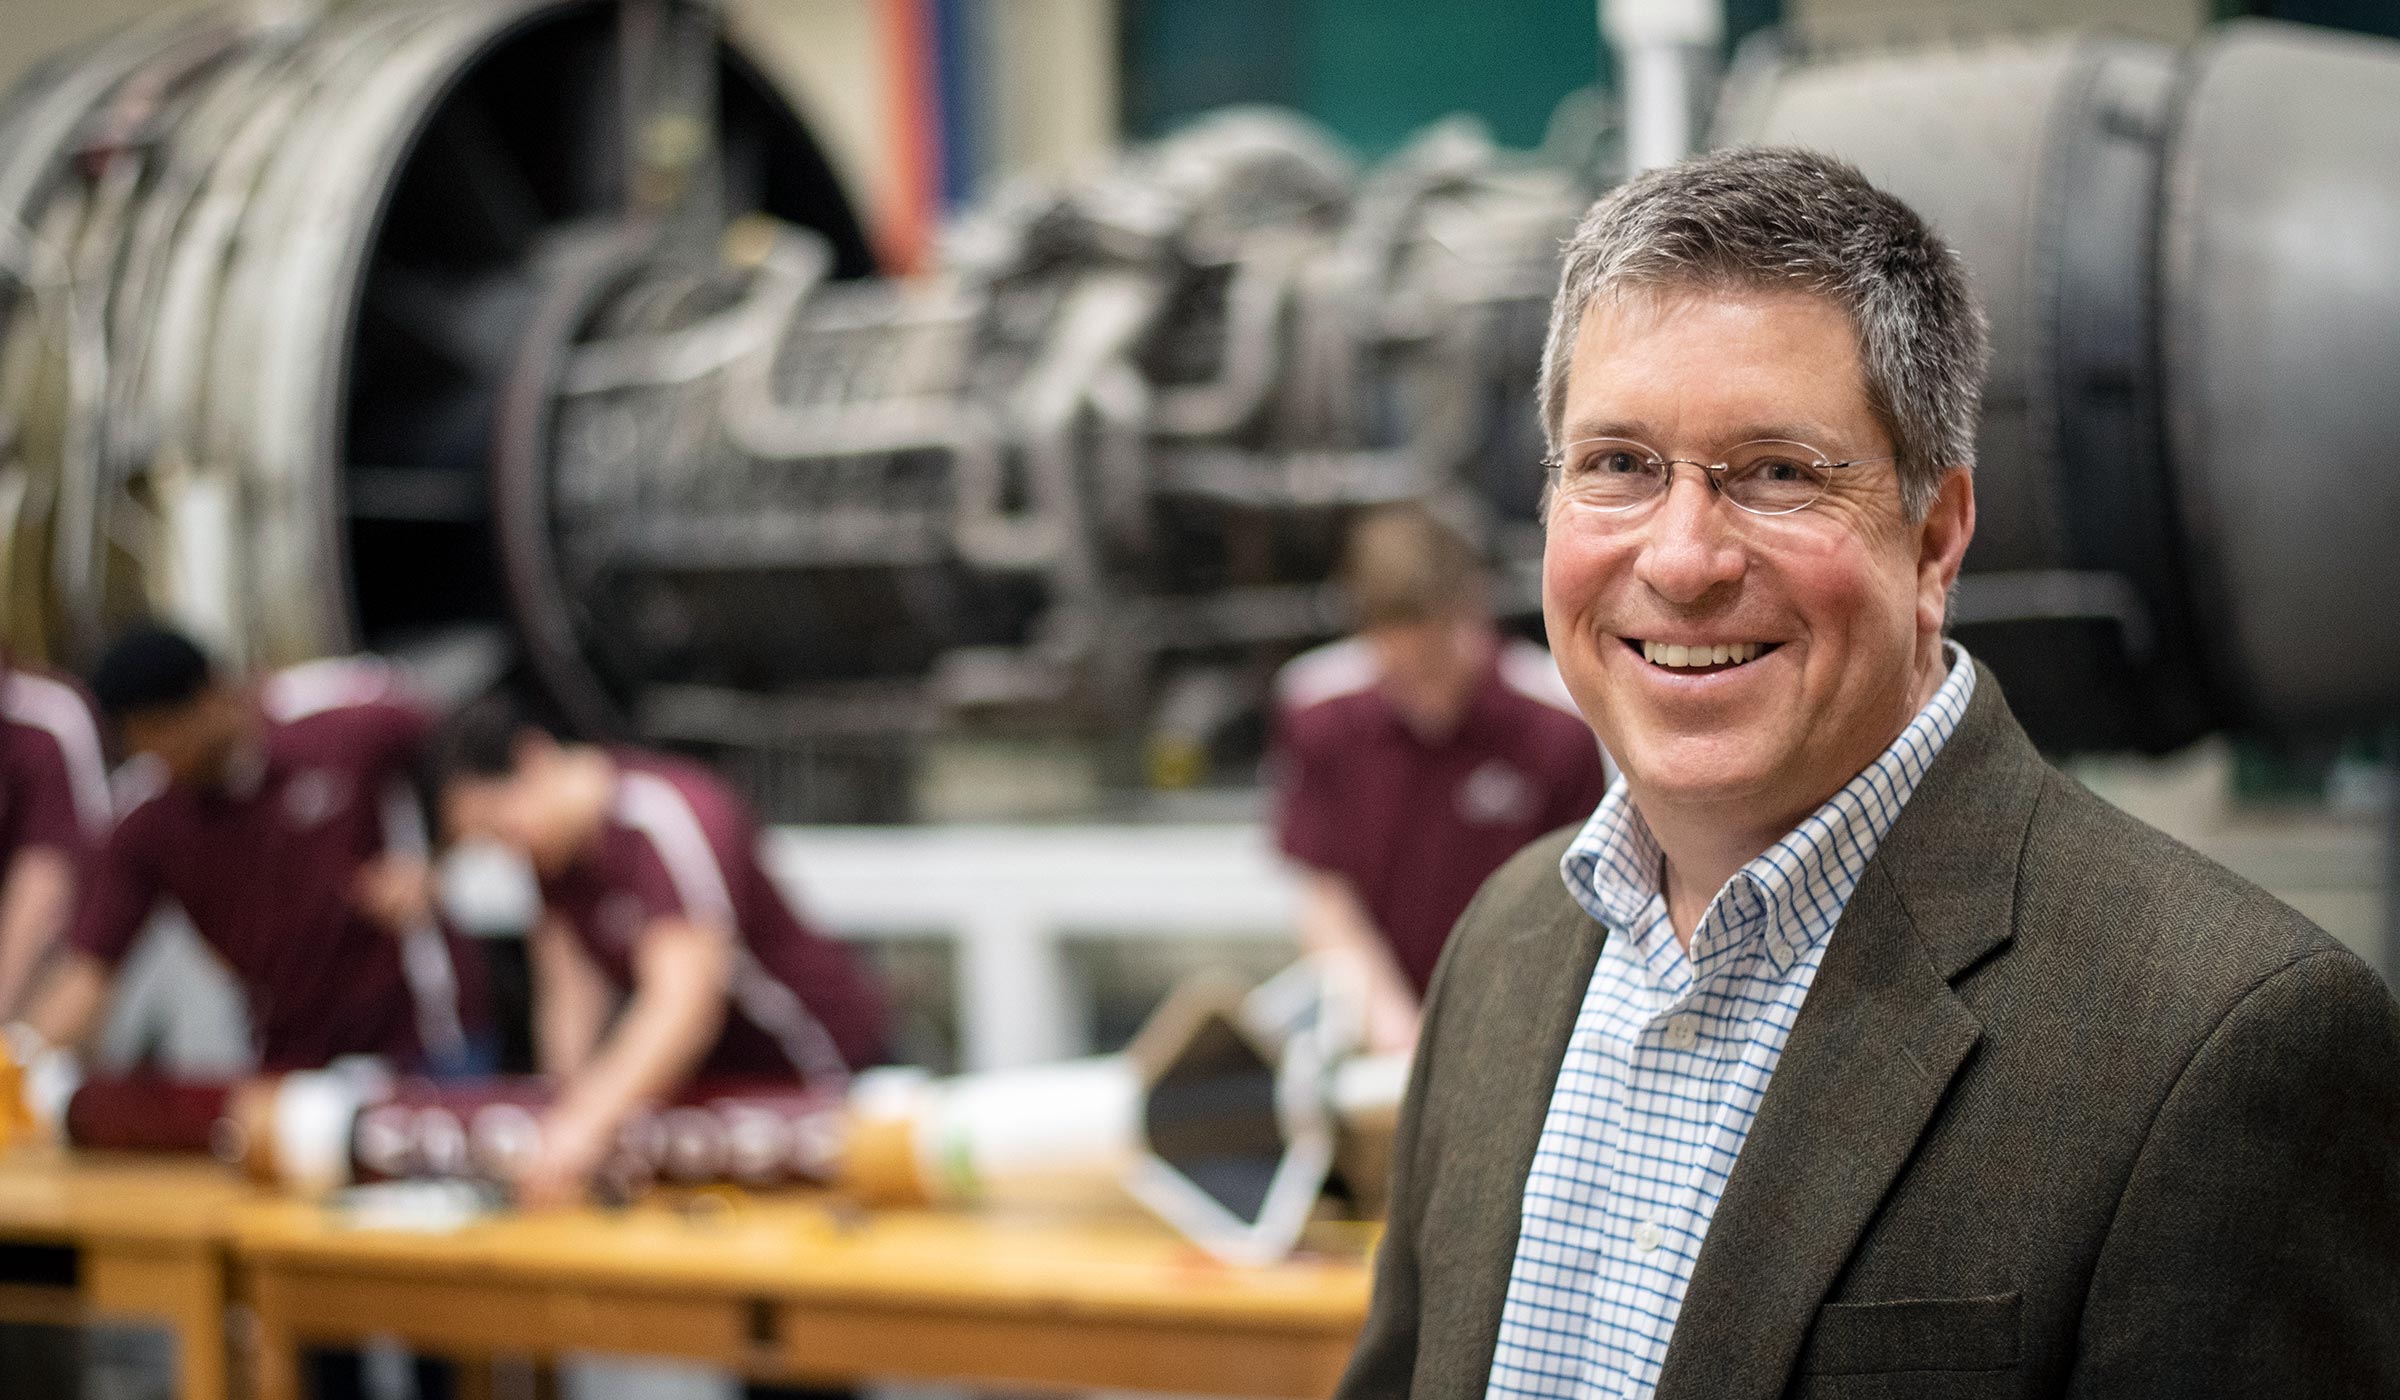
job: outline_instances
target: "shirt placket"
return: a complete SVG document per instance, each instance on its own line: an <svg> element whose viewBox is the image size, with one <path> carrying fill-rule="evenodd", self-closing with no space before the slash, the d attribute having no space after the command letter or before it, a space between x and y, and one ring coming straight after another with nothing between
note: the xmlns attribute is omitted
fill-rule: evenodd
<svg viewBox="0 0 2400 1400"><path fill-rule="evenodd" d="M1616 1393L1609 1381L1615 1370L1596 1350L1611 1326L1600 1290L1619 1233L1613 1182L1622 1163L1625 1143L1625 1020L1621 1000L1647 997L1647 974L1626 933L1606 942L1566 1060L1566 1070L1587 1079L1592 1101L1588 1116L1578 1115L1595 1148L1581 1163L1560 1160L1552 1165L1574 1186L1551 1225L1574 1244L1571 1272L1580 1280L1585 1320L1582 1354L1567 1373L1556 1378L1557 1394L1569 1400L1605 1400Z"/></svg>
<svg viewBox="0 0 2400 1400"><path fill-rule="evenodd" d="M1523 1356L1508 1364L1521 1372L1503 1394L1552 1394L1563 1399L1608 1395L1591 1351L1590 1288L1609 1250L1605 1184L1617 1158L1623 1110L1621 1077L1611 1070L1621 1058L1612 1005L1619 996L1639 996L1640 969L1629 964L1624 946L1613 939L1605 948L1572 1036L1553 1105L1533 1167L1539 1193L1529 1184L1524 1250L1539 1263L1534 1273L1557 1281L1533 1285L1539 1291L1579 1284L1587 1310L1583 1347L1576 1358ZM1500 1351L1507 1358L1512 1346L1540 1348L1538 1310L1559 1306L1536 1304L1537 1315L1520 1319L1537 1333L1511 1342L1505 1323ZM1579 1153L1562 1148L1562 1138L1587 1144ZM1568 1108L1578 1094L1584 1103Z"/></svg>
<svg viewBox="0 0 2400 1400"><path fill-rule="evenodd" d="M1628 1376L1625 1395L1635 1397L1659 1374L1688 1275L1688 1256L1697 1250L1702 1198L1711 1192L1714 1159L1726 1149L1727 1067L1718 1051L1725 1007L1738 1001L1736 983L1756 972L1755 946L1768 905L1750 881L1737 879L1711 904L1693 935L1696 960L1677 951L1674 985L1643 1027L1644 1063L1657 1087L1650 1096L1661 1172L1652 1189L1650 1232L1637 1225L1633 1244L1654 1260L1658 1291L1642 1371Z"/></svg>
<svg viewBox="0 0 2400 1400"><path fill-rule="evenodd" d="M1614 1106L1612 1169L1607 1176L1605 1247L1615 1265L1595 1274L1594 1306L1598 1332L1622 1353L1609 1394L1628 1400L1641 1395L1659 1359L1663 1307L1674 1286L1679 1249L1690 1219L1675 1172L1668 1168L1686 1134L1678 1108L1687 1092L1670 1045L1692 1027L1696 988L1692 965L1674 938L1661 900L1649 908L1647 931L1637 942L1639 965L1627 980L1641 1000L1612 1027L1613 1049L1622 1061L1616 1087L1623 1100Z"/></svg>
<svg viewBox="0 0 2400 1400"><path fill-rule="evenodd" d="M1746 1136L1749 1120L1740 1103L1747 1093L1741 1076L1746 1051L1755 1048L1758 1026L1743 1010L1745 1003L1769 1000L1780 985L1781 969L1768 954L1769 943L1778 936L1773 902L1764 889L1748 879L1736 879L1709 915L1716 929L1693 1002L1694 1051L1706 1060L1693 1074L1706 1093L1694 1095L1692 1143L1681 1156L1680 1196L1690 1221L1699 1219L1702 1199L1720 1195L1726 1173L1720 1164L1732 1162Z"/></svg>

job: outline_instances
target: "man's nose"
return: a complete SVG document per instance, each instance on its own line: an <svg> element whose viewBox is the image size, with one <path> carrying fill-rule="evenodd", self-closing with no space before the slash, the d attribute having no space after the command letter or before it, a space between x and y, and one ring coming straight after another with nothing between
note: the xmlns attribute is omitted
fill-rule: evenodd
<svg viewBox="0 0 2400 1400"><path fill-rule="evenodd" d="M1730 504L1721 499L1705 469L1670 467L1672 478L1645 525L1646 538L1637 569L1643 582L1666 600L1679 604L1697 603L1714 590L1740 580L1746 567L1746 553L1741 547Z"/></svg>

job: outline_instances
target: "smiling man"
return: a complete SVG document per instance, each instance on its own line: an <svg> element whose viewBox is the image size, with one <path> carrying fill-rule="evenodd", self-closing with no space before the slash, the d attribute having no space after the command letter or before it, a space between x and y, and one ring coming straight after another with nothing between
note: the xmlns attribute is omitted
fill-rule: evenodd
<svg viewBox="0 0 2400 1400"><path fill-rule="evenodd" d="M1974 528L1973 446L1984 351L1982 323L1957 260L1915 214L1838 161L1784 149L1722 152L1637 178L1596 205L1569 245L1542 375L1551 469L1543 604L1567 688L1624 774L1589 822L1532 844L1490 881L1460 922L1433 982L1400 1137L1373 1314L1341 1393L1354 1397L2310 1396L2400 1392L2400 1010L2365 966L2271 897L2095 799L2035 754L1991 675L1943 636L1947 599Z"/></svg>

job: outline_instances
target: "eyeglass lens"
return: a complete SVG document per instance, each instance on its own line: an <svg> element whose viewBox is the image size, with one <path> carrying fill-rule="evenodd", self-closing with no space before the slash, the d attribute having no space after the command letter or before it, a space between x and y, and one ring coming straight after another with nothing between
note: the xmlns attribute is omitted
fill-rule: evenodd
<svg viewBox="0 0 2400 1400"><path fill-rule="evenodd" d="M1744 510L1763 515L1787 514L1803 509L1823 495L1830 478L1825 455L1801 443L1763 440L1744 443L1727 451L1721 464L1699 464L1730 503ZM1570 444L1560 459L1558 488L1561 497L1578 505L1602 511L1620 511L1646 503L1664 493L1672 477L1672 465L1662 454L1640 443L1622 439L1591 439Z"/></svg>

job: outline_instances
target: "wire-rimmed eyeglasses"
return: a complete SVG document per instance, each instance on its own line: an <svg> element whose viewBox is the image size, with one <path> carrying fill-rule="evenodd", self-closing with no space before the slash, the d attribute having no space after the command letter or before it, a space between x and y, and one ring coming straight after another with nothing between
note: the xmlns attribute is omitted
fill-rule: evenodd
<svg viewBox="0 0 2400 1400"><path fill-rule="evenodd" d="M1541 462L1552 476L1553 501L1604 513L1626 512L1665 495L1677 464L1695 466L1720 496L1741 510L1761 516L1787 515L1806 509L1824 496L1836 470L1894 459L1887 456L1834 461L1808 444L1778 439L1753 440L1728 449L1720 463L1670 458L1632 439L1605 437L1574 441Z"/></svg>

